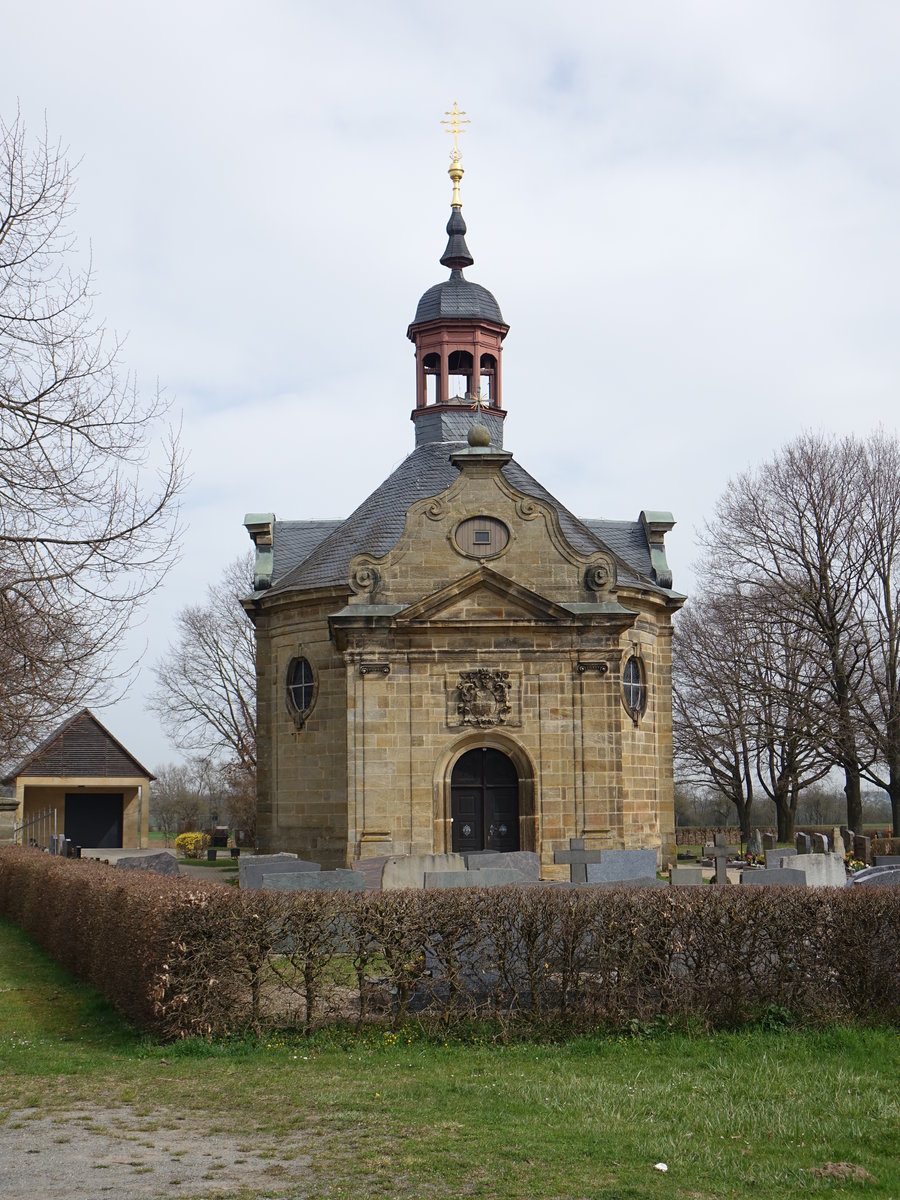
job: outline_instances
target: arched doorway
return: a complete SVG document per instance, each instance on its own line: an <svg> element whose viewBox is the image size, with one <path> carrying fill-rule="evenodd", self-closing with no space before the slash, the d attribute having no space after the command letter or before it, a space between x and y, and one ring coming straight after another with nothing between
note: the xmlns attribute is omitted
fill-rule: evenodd
<svg viewBox="0 0 900 1200"><path fill-rule="evenodd" d="M453 768L451 782L452 851L458 853L473 852L481 850L514 851L519 850L519 780L516 768L511 759L500 750L480 746L463 754Z"/></svg>

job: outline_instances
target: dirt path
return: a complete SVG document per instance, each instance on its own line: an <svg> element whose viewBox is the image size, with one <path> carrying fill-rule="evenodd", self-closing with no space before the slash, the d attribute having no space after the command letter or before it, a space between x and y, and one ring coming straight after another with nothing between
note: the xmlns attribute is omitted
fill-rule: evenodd
<svg viewBox="0 0 900 1200"><path fill-rule="evenodd" d="M310 1195L309 1146L303 1135L278 1140L238 1137L197 1127L191 1118L164 1111L151 1118L126 1106L111 1108L76 1108L47 1115L36 1109L19 1111L0 1126L0 1195L6 1200L89 1200L109 1196L121 1200L153 1200L167 1196L176 1200L211 1200L240 1194L297 1200Z"/></svg>

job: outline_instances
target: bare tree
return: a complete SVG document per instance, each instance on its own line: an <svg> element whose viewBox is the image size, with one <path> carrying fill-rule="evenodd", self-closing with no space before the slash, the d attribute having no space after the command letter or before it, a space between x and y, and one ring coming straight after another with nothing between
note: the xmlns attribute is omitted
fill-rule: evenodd
<svg viewBox="0 0 900 1200"><path fill-rule="evenodd" d="M156 778L151 789L150 808L150 817L155 826L164 834L166 846L170 845L181 824L187 822L199 827L202 810L208 806L208 799L204 797L205 772L197 770L195 764L181 764L169 763L158 766L154 773Z"/></svg>
<svg viewBox="0 0 900 1200"><path fill-rule="evenodd" d="M755 749L755 774L763 790L775 806L778 841L791 842L801 791L825 777L833 766L827 677L823 676L816 654L816 633L798 625L792 612L784 608L780 589L773 594L764 587L740 598L748 641L745 655L747 702L752 711Z"/></svg>
<svg viewBox="0 0 900 1200"><path fill-rule="evenodd" d="M791 616L782 610L778 597L762 586L733 592L708 592L686 606L676 619L673 648L674 744L679 780L714 787L736 807L743 836L749 838L756 785L775 805L779 840L791 840L798 799L803 788L827 774L833 762L825 749L830 727L821 723L821 701L816 698L823 686L808 633L798 631Z"/></svg>
<svg viewBox="0 0 900 1200"><path fill-rule="evenodd" d="M178 618L179 640L155 666L157 682L150 705L178 749L193 752L229 766L254 781L256 768L256 683L254 631L238 600L248 591L251 568L250 556L242 556L228 567L219 583L209 587L205 604L184 608Z"/></svg>
<svg viewBox="0 0 900 1200"><path fill-rule="evenodd" d="M73 178L63 150L44 136L32 144L18 115L10 126L0 121L0 646L0 735L9 754L18 752L64 710L101 696L110 678L110 660L142 600L156 587L174 559L177 536L177 499L183 485L182 458L172 430L156 436L167 407L158 395L146 402L119 368L119 347L93 315L91 267L81 268L68 222L72 207Z"/></svg>
<svg viewBox="0 0 900 1200"><path fill-rule="evenodd" d="M800 641L810 632L814 635L813 650L819 669L828 682L827 705L832 755L844 774L849 825L861 825L861 778L865 762L861 747L857 701L865 677L867 648L863 625L864 596L872 574L870 537L860 502L860 488L866 474L864 446L855 439L805 434L786 446L767 463L731 482L705 532L706 569L717 590L765 588L795 627L795 640Z"/></svg>
<svg viewBox="0 0 900 1200"><path fill-rule="evenodd" d="M744 838L749 837L754 790L753 765L753 723L745 687L744 655L746 639L741 610L734 596L712 595L690 601L676 617L673 642L673 717L676 772L680 783L713 787L735 805Z"/></svg>
<svg viewBox="0 0 900 1200"><path fill-rule="evenodd" d="M866 777L886 791L890 799L892 827L895 833L900 829L900 447L895 439L878 432L865 442L865 473L860 490L863 518L869 531L868 544L871 570L866 574L864 635L866 639L867 688L860 690L857 699L864 732L872 751L873 762L863 771Z"/></svg>

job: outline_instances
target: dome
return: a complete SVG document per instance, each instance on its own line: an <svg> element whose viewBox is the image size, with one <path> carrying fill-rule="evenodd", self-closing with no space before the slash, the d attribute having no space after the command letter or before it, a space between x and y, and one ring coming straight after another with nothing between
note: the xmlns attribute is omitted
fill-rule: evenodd
<svg viewBox="0 0 900 1200"><path fill-rule="evenodd" d="M440 319L468 319L483 320L502 325L504 324L499 306L492 293L482 286L465 279L459 270L453 270L449 279L428 289L419 300L413 325Z"/></svg>

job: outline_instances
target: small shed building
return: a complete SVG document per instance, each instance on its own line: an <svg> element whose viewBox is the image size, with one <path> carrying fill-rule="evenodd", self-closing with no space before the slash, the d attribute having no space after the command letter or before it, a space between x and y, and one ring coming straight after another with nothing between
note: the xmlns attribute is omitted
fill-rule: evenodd
<svg viewBox="0 0 900 1200"><path fill-rule="evenodd" d="M147 847L148 839L150 785L154 777L86 707L64 722L1 780L15 789L17 840L44 845L52 834L63 835L75 845L87 848Z"/></svg>

